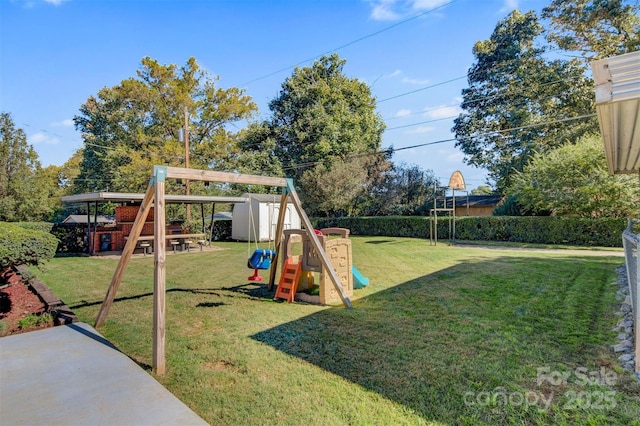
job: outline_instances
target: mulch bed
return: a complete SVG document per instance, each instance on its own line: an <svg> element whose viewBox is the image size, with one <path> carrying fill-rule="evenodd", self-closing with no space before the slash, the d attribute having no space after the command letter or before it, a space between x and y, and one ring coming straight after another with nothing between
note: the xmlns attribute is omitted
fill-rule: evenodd
<svg viewBox="0 0 640 426"><path fill-rule="evenodd" d="M34 291L29 284L24 281L19 273L12 268L5 268L0 273L0 336L4 336L12 334L16 334L54 326L53 320L38 325L25 328L20 327L19 321L31 314L39 316L46 312L47 307Z"/></svg>

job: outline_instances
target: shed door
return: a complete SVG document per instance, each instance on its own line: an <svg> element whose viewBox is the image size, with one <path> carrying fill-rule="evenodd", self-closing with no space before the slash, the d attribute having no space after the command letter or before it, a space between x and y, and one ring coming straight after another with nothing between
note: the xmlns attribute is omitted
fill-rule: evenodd
<svg viewBox="0 0 640 426"><path fill-rule="evenodd" d="M279 215L279 205L272 205L273 209L273 214L270 216L273 218L270 229L270 234L269 236L271 240L275 239L276 230L277 226L277 222ZM285 215L283 225L283 230L291 229L292 225L291 220L292 215L291 214L291 207L287 206L285 211Z"/></svg>

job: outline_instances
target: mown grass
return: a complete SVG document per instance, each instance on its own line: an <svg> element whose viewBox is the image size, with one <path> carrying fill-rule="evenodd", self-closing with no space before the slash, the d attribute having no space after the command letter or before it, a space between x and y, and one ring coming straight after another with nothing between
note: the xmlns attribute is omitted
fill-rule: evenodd
<svg viewBox="0 0 640 426"><path fill-rule="evenodd" d="M622 257L586 255L449 246L416 239L356 237L352 238L354 265L372 281L369 287L354 292L353 309L273 302L265 284L247 282L246 243L220 243L221 251L172 255L167 256L167 374L156 378L207 421L214 424L543 424L636 424L640 415L640 386L621 370L610 346L616 342L616 268L624 263ZM98 331L147 370L151 364L153 257L133 258L105 325ZM58 258L37 273L83 321L93 324L118 260L96 258ZM606 385L594 371L609 374ZM562 374L567 378L564 382L555 380ZM595 382L586 384L585 374Z"/></svg>

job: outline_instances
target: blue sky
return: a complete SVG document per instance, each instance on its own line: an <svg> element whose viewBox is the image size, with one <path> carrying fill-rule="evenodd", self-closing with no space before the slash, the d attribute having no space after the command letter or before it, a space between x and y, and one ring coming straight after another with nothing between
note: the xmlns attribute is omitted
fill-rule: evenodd
<svg viewBox="0 0 640 426"><path fill-rule="evenodd" d="M383 146L398 148L451 139L452 118L458 114L461 90L466 87L466 72L473 62L472 48L475 42L489 38L497 22L514 9L539 11L550 2L541 0L180 0L0 0L0 111L10 113L17 127L22 128L39 155L43 165L62 165L82 144L81 135L73 128L72 119L86 99L103 87L111 87L134 75L143 57L149 56L164 64L184 65L191 55L211 74L219 77L219 87L241 87L257 103L262 116L268 116L268 102L277 96L282 82L293 72L293 66L309 66L317 56L335 51L347 61L344 74L367 83L378 101L378 110L388 127L383 136ZM462 153L450 142L395 152L392 161L413 164L433 171L443 184L447 183L452 171L462 171L469 190L485 183L486 171L465 165Z"/></svg>

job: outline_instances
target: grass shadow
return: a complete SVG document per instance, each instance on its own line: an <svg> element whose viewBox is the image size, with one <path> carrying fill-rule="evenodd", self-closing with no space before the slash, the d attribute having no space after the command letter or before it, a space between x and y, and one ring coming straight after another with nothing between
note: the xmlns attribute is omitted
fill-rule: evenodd
<svg viewBox="0 0 640 426"><path fill-rule="evenodd" d="M464 263L423 276L357 300L353 309L330 308L252 335L253 339L317 366L405 406L428 421L438 421L450 424L468 423L507 424L515 418L546 422L554 419L554 413L541 411L539 405L491 405L470 404L466 395L503 389L507 392L543 392L536 384L536 368L550 366L551 370L598 363L602 347L607 345L613 318L611 298L606 298L608 282L603 268L591 270L584 258L554 258L554 273L547 275L544 265L549 263L549 258L509 257L476 262L472 267Z"/></svg>
<svg viewBox="0 0 640 426"><path fill-rule="evenodd" d="M224 302L201 302L196 305L196 307L218 307L226 305Z"/></svg>
<svg viewBox="0 0 640 426"><path fill-rule="evenodd" d="M267 288L267 284L250 283L246 283L233 286L223 287L220 289L222 290L240 294L247 296L253 300L257 300L272 301L275 293L275 291L269 291Z"/></svg>
<svg viewBox="0 0 640 426"><path fill-rule="evenodd" d="M395 243L398 241L396 240L368 240L370 241L366 241L365 244L372 244L376 245L381 244Z"/></svg>
<svg viewBox="0 0 640 426"><path fill-rule="evenodd" d="M166 293L181 292L196 294L204 294L217 296L222 297L218 289L196 289L176 288L166 289ZM114 303L145 298L149 297L153 297L153 292L146 292L138 294L129 296L116 297L114 300ZM99 305L103 304L103 299L99 300L93 301L83 301L70 307L71 310L88 307Z"/></svg>

